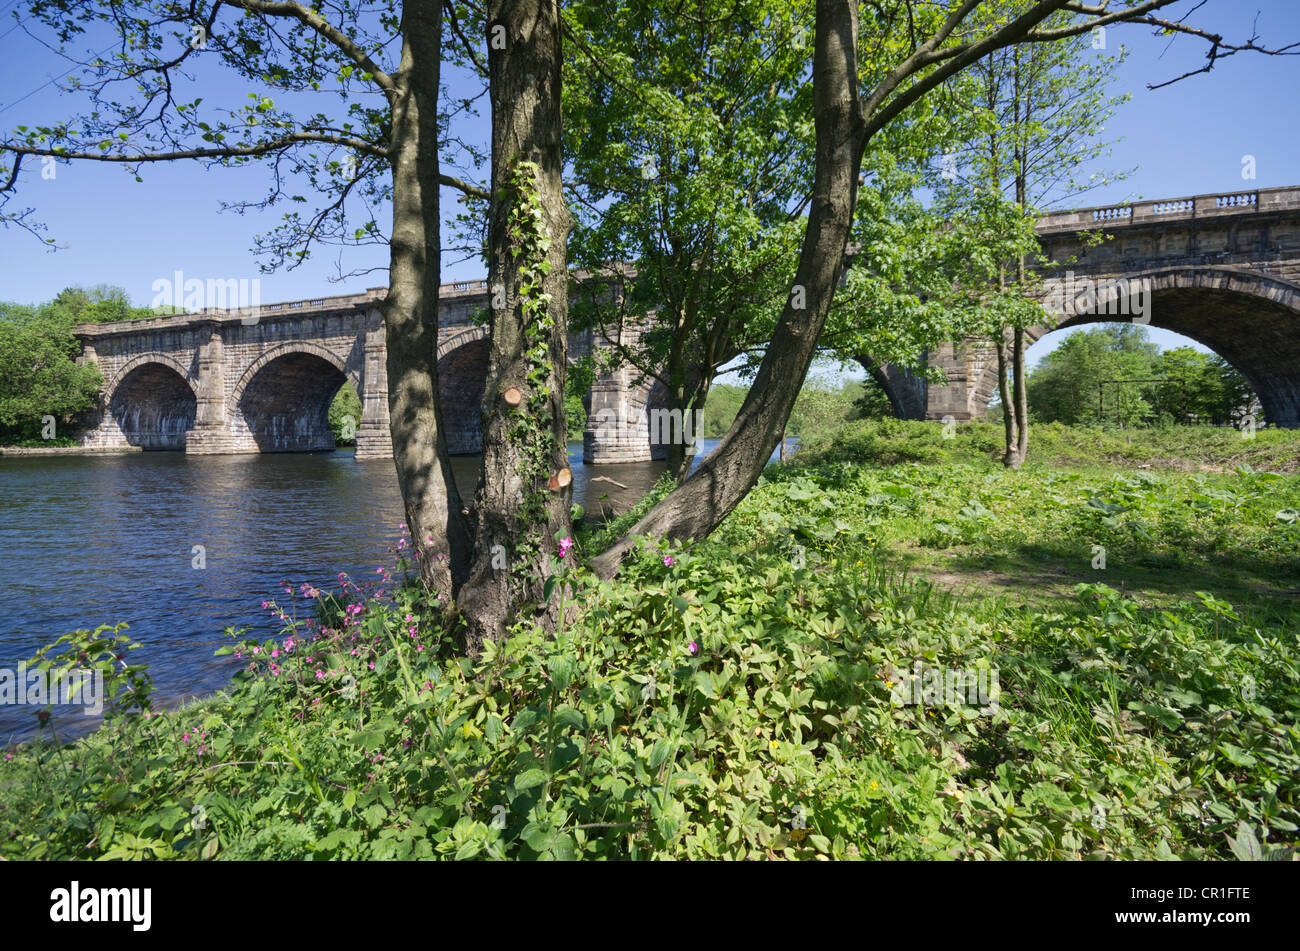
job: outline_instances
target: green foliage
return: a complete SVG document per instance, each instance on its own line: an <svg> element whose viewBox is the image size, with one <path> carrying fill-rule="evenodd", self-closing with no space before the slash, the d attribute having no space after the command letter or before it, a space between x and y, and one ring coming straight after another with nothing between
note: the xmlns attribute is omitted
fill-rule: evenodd
<svg viewBox="0 0 1300 951"><path fill-rule="evenodd" d="M1164 382L1146 388L1144 395L1151 405L1155 419L1179 423L1195 421L1225 423L1240 420L1255 402L1253 389L1243 375L1217 354L1205 354L1188 347L1178 347L1163 352L1153 369L1153 376L1162 378Z"/></svg>
<svg viewBox="0 0 1300 951"><path fill-rule="evenodd" d="M523 355L526 378L521 401L512 410L508 437L519 449L523 468L524 499L517 516L523 534L517 545L524 558L515 562L540 570L541 532L538 526L546 525L548 494L543 481L550 472L556 452L556 437L551 425L551 384L556 371L551 352L551 333L555 321L550 309L551 295L545 291L545 278L552 265L547 255L552 241L545 228L545 214L536 180L541 171L535 162L519 161L512 170L504 190L509 209L506 224L510 254L516 265L519 283L517 288L523 336Z"/></svg>
<svg viewBox="0 0 1300 951"><path fill-rule="evenodd" d="M567 182L576 223L568 248L573 265L601 275L630 262L636 267L618 304L611 303L604 285L595 282L573 304L575 326L596 325L611 330L630 316L656 315L636 362L644 372L659 372L682 397L668 407L688 410L701 404L713 373L750 340L748 326L782 305L804 227L794 207L809 190L812 176L811 88L807 80L812 41L812 4L782 0L700 0L685 17L656 4L584 1L565 5L565 18L573 37L564 80L565 147L574 169Z"/></svg>
<svg viewBox="0 0 1300 951"><path fill-rule="evenodd" d="M1243 465L1262 471L1293 473L1300 471L1300 431L1263 428L1250 437L1232 428L1188 426L1120 432L1095 426L1065 426L1055 422L1037 427L1038 462L1043 466L1078 468L1135 467L1139 466L1188 471L1230 472ZM886 420L854 422L823 438L810 441L802 455L807 462L848 464L889 465L904 462L964 464L976 469L994 465L1001 450L1001 434L996 426L982 422L959 424L948 430L936 422Z"/></svg>
<svg viewBox="0 0 1300 951"><path fill-rule="evenodd" d="M1245 415L1255 398L1245 378L1220 357L1204 354L1184 346L1161 353L1141 325L1114 324L1072 332L1029 374L1028 395L1030 408L1035 420L1070 424L1107 423L1130 426L1162 422L1170 423L1201 422L1229 423Z"/></svg>
<svg viewBox="0 0 1300 951"><path fill-rule="evenodd" d="M587 414L581 396L570 394L565 396L566 435L569 442L582 442L583 434L587 420Z"/></svg>
<svg viewBox="0 0 1300 951"><path fill-rule="evenodd" d="M801 389L786 428L787 435L807 440L828 437L849 421L866 418L879 419L892 417L892 411L883 390L871 380L861 382L849 380L838 384L826 377L810 376ZM702 432L703 438L719 438L730 428L748 392L748 388L729 384L718 384L711 388L704 410Z"/></svg>
<svg viewBox="0 0 1300 951"><path fill-rule="evenodd" d="M839 430L846 422L860 418L867 412L879 414L883 393L874 382L845 381L837 384L832 378L810 375L804 382L791 413L786 432L803 440L821 438Z"/></svg>
<svg viewBox="0 0 1300 951"><path fill-rule="evenodd" d="M354 445L358 426L361 418L362 406L360 398L351 382L346 380L333 399L329 409L329 423L337 445Z"/></svg>
<svg viewBox="0 0 1300 951"><path fill-rule="evenodd" d="M748 392L748 387L726 384L715 384L710 390L704 407L700 435L704 438L719 438L730 428Z"/></svg>
<svg viewBox="0 0 1300 951"><path fill-rule="evenodd" d="M89 288L81 287L69 287L60 292L48 306L64 314L73 322L93 322L97 323L130 320L149 319L159 315L149 308L133 306L125 290L116 286L100 284Z"/></svg>
<svg viewBox="0 0 1300 951"><path fill-rule="evenodd" d="M1276 516L1300 508L1300 478L1247 471L1220 476L1054 471L1032 462L1017 476L985 465L848 465L833 456L772 470L713 538L688 548L643 548L614 582L599 582L573 566L562 581L580 607L556 637L524 625L473 662L444 654L447 619L416 585L375 600L347 583L336 593L303 590L310 611L284 609L281 637L222 648L248 665L231 691L174 711L135 717L67 747L41 742L12 750L0 769L0 853L7 857L330 858L1220 858L1293 855L1300 821L1300 660L1292 637L1296 608L1230 587L1231 597L1198 586L1211 558L1272 564L1295 578L1300 522ZM993 551L1054 540L1076 566L1049 604L1013 606L1005 599L953 598L890 567L889 557L942 523L955 531L945 545ZM936 670L997 671L996 705L904 703L897 688L917 663ZM1184 583L1157 600L1127 596L1087 566L1088 544L1107 531L1112 564L1183 551L1161 576ZM942 434L943 426L886 421L853 427L897 443L914 431ZM1000 446L992 426L964 426L937 445ZM578 548L595 550L610 527L588 531Z"/></svg>
<svg viewBox="0 0 1300 951"><path fill-rule="evenodd" d="M78 365L75 361L80 351L72 330L80 315L57 301L38 307L0 303L0 442L50 445L42 439L43 417L54 416L58 436L75 415L92 407L103 380L95 365Z"/></svg>
<svg viewBox="0 0 1300 951"><path fill-rule="evenodd" d="M51 680L70 676L95 675L103 680L102 700L107 708L105 718L109 720L137 715L151 709L152 679L145 664L127 664L128 654L142 646L123 632L128 627L125 623L114 626L103 625L93 631L83 629L64 636L43 648L27 662L29 670L40 670ZM52 703L44 708L47 715L54 708Z"/></svg>
<svg viewBox="0 0 1300 951"><path fill-rule="evenodd" d="M75 363L81 349L72 332L77 323L144 319L158 316L147 308L133 307L123 288L107 285L65 288L52 300L37 306L0 302L0 444L31 446L74 445L70 426L76 416L93 407L103 379L96 366ZM55 438L45 439L43 417L55 417Z"/></svg>

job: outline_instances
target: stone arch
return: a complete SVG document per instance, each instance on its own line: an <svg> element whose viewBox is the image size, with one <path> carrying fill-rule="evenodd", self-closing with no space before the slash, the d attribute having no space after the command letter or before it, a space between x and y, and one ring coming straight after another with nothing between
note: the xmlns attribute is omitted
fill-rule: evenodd
<svg viewBox="0 0 1300 951"><path fill-rule="evenodd" d="M451 333L445 337L440 334L440 339L437 351L437 356L439 361L456 349L468 344L487 339L489 335L488 327L480 325L473 325Z"/></svg>
<svg viewBox="0 0 1300 951"><path fill-rule="evenodd" d="M449 453L453 455L477 454L482 451L481 419L483 402L490 362L490 345L487 328L476 326L451 335L438 346L438 384L442 423Z"/></svg>
<svg viewBox="0 0 1300 951"><path fill-rule="evenodd" d="M1283 428L1300 428L1300 285L1268 274L1231 267L1182 265L1117 274L1076 273L1076 279L1148 281L1151 310L1143 324L1179 333L1212 350L1238 369L1253 387L1269 423ZM981 416L996 389L996 364L991 343L968 341L944 345L930 360L946 372L950 385L928 387L926 418L938 419L949 413L959 420ZM1111 312L1107 311L1071 316L1054 325L1031 328L1029 335L1033 342L1054 331L1096 323L1132 322L1133 316Z"/></svg>
<svg viewBox="0 0 1300 951"><path fill-rule="evenodd" d="M330 451L335 448L333 433L329 425L329 409L334 397L345 381L352 379L360 392L359 375L355 370L349 373L348 362L326 347L304 341L284 344L264 351L246 369L231 393L232 427L236 439L251 439L260 452L301 452Z"/></svg>
<svg viewBox="0 0 1300 951"><path fill-rule="evenodd" d="M666 442L680 436L684 438L682 431L685 421L679 421L675 430L673 420L664 418L658 414L667 412L669 401L669 390L661 379L643 381L637 392L632 393L634 407L637 401L636 396L641 396L641 405L634 410L637 416L643 418L651 461L665 461L668 457Z"/></svg>
<svg viewBox="0 0 1300 951"><path fill-rule="evenodd" d="M142 354L125 363L106 390L104 405L110 418L128 444L148 450L182 451L186 448L186 433L194 427L197 409L197 395L187 369L175 358L165 354Z"/></svg>
<svg viewBox="0 0 1300 951"><path fill-rule="evenodd" d="M360 373L355 369L349 369L347 361L328 348L306 341L294 341L280 344L260 353L241 375L232 392L232 403L237 406L248 384L265 367L279 358L297 353L314 355L331 364L361 391Z"/></svg>
<svg viewBox="0 0 1300 951"><path fill-rule="evenodd" d="M1163 268L1122 275L1117 279L1147 282L1150 294L1146 325L1172 331L1196 341L1224 358L1242 373L1256 391L1268 423L1287 428L1300 427L1300 286L1268 275L1233 268L1208 266ZM1053 331L1097 323L1132 321L1132 316L1108 313L1090 313L1070 317L1055 326L1034 328L1028 334L1034 342Z"/></svg>
<svg viewBox="0 0 1300 951"><path fill-rule="evenodd" d="M107 382L104 388L105 399L110 400L117 388L126 376L141 366L152 363L166 365L189 384L194 391L194 384L191 378L190 368L181 363L178 359L169 354L161 352L150 352L137 355L130 359L117 370L111 381Z"/></svg>

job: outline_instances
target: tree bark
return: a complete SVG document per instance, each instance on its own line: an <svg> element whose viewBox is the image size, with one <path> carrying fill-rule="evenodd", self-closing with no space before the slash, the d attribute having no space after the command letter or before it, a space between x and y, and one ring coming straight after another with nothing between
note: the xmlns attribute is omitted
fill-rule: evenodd
<svg viewBox="0 0 1300 951"><path fill-rule="evenodd" d="M390 422L395 464L407 522L423 581L434 591L450 598L456 582L464 577L470 554L470 539L450 464L437 396L437 348L440 259L439 169L437 119L440 66L441 5L407 0L402 9L403 46L393 94L390 144L393 181L393 223L390 247L390 285L384 304Z"/></svg>
<svg viewBox="0 0 1300 951"><path fill-rule="evenodd" d="M684 384L668 386L668 400L666 408L671 415L667 427L671 438L665 446L666 471L675 482L679 483L688 477L691 466L699 449L698 441L701 435L697 422L702 416L703 406L713 379L712 365L687 366L675 344L670 358L670 366L676 366L685 377ZM652 439L658 439L663 435L662 424L652 434ZM679 419L682 428L678 431L673 421Z"/></svg>
<svg viewBox="0 0 1300 951"><path fill-rule="evenodd" d="M1004 440L1004 450L1002 461L1005 467L1013 467L1015 447L1017 442L1017 416L1014 407L1008 380L1009 367L1008 354L1008 345L1004 328L999 328L996 339L998 368L998 389L1003 408Z"/></svg>
<svg viewBox="0 0 1300 951"><path fill-rule="evenodd" d="M559 547L555 536L569 534L572 486L558 476L567 466L564 381L567 353L567 237L571 224L561 185L561 28L558 0L492 0L488 6L488 58L492 107L492 194L489 225L490 363L482 410L483 457L472 517L475 545L469 577L457 594L457 607L468 624L464 647L473 655L487 639L501 639L515 616L527 606L542 604L544 587ZM536 227L545 250L520 237L519 215L532 190L540 216L523 215L523 230ZM543 309L529 310L539 299L526 288L541 276ZM523 396L512 406L504 397L506 389L517 388ZM546 605L545 619L555 621L555 604Z"/></svg>
<svg viewBox="0 0 1300 951"><path fill-rule="evenodd" d="M1028 436L1027 405L1027 384L1025 370L1025 351L1026 331L1021 327L1016 327L1013 332L1012 370L1017 433L1016 454L1013 469L1018 469L1027 458Z"/></svg>
<svg viewBox="0 0 1300 951"><path fill-rule="evenodd" d="M805 288L804 309L793 309L793 295L789 296L753 384L733 424L718 447L689 478L656 505L623 537L591 562L599 575L612 576L639 536L661 537L682 541L704 537L721 523L756 483L781 436L812 359L842 268L850 230L866 136L858 89L857 44L857 4L851 0L817 0L813 81L815 126L817 138L814 188L806 231L794 283Z"/></svg>

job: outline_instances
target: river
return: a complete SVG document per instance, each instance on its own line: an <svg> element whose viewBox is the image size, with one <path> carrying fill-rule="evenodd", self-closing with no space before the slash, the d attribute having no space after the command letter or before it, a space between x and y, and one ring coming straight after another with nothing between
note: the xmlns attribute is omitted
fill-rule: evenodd
<svg viewBox="0 0 1300 951"><path fill-rule="evenodd" d="M129 634L144 646L131 653L131 661L147 663L155 685L155 705L169 705L225 687L236 662L213 656L226 626L247 627L267 637L279 628L259 605L284 594L281 582L335 588L340 570L362 580L374 576L377 566L391 564L404 519L392 460L357 461L349 450L335 453L190 456L175 451L86 456L21 456L0 458L0 607L6 622L0 633L0 668L14 669L43 646L76 629L126 621ZM663 462L584 467L579 442L569 445L576 501L593 514L625 508L641 497L663 473ZM0 747L33 734L35 708L0 704ZM60 735L79 734L95 726L95 719L57 709ZM453 460L460 491L472 495L478 458L462 457ZM717 446L717 439L701 441L701 458ZM192 567L201 545L205 568Z"/></svg>

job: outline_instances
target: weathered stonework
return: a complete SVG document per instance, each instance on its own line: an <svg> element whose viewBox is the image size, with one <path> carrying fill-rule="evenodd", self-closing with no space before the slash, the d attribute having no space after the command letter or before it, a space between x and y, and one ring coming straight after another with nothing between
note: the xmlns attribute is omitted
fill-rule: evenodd
<svg viewBox="0 0 1300 951"><path fill-rule="evenodd" d="M139 321L79 325L75 330L83 345L79 362L96 362L106 381L92 425L82 439L85 447L169 449L201 454L326 451L335 448L327 411L339 387L351 380L362 401L361 419L356 421L357 458L391 457L384 328L379 305L385 290L373 289L366 293L268 305L252 310L220 310ZM480 415L489 357L487 329L472 319L489 304L484 280L444 285L440 292L439 389L449 450L455 455L481 452ZM629 411L628 424L617 429L588 429L584 453L588 463L643 461L653 458L645 417L647 385L638 385L631 371L617 370L598 378L585 402L599 406L618 405ZM573 361L591 352L591 333L571 334L568 357Z"/></svg>
<svg viewBox="0 0 1300 951"><path fill-rule="evenodd" d="M1300 427L1300 188L1276 188L1237 193L1140 202L1131 205L1081 209L1047 215L1038 225L1043 250L1059 266L1042 274L1043 279L1060 278L1071 270L1077 279L1146 281L1150 289L1149 325L1172 330L1198 341L1231 362L1254 386L1268 422L1283 427ZM923 418L968 420L982 415L996 388L996 353L988 341L944 345L929 361L946 372L947 386L932 384L889 368L873 372L907 418ZM1031 341L1053 330L1090 323L1132 319L1098 311L1029 330ZM1102 231L1110 239L1094 247L1086 246L1085 235Z"/></svg>

